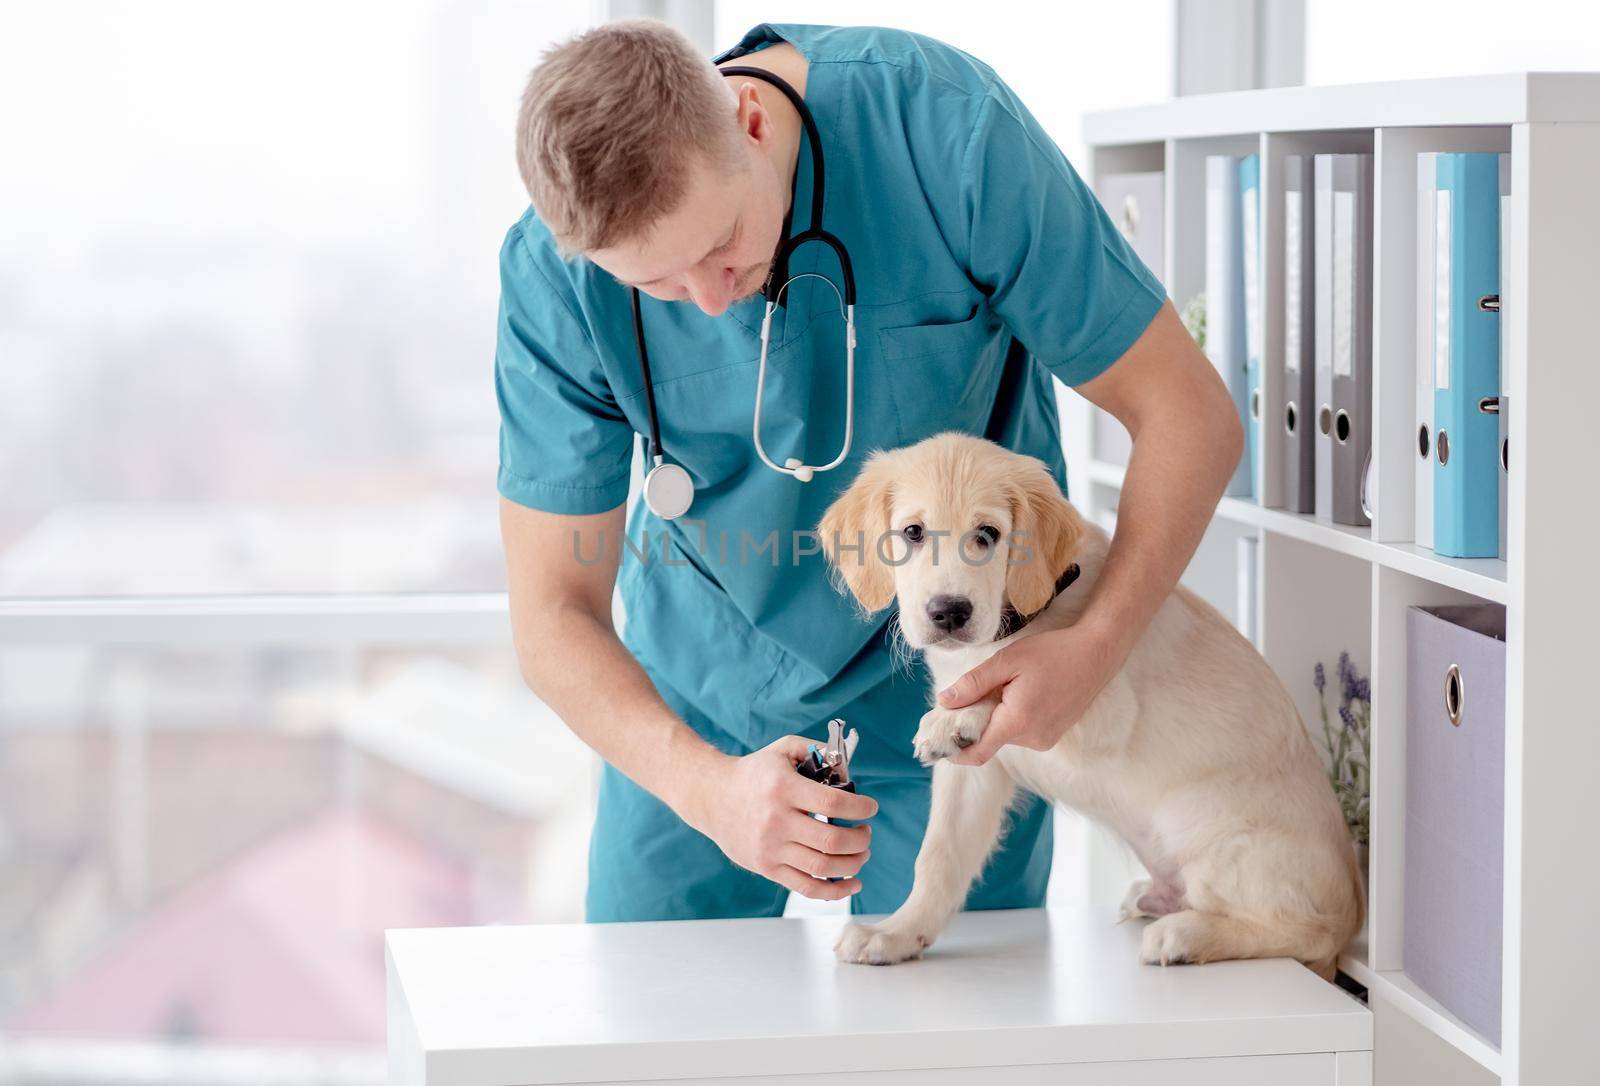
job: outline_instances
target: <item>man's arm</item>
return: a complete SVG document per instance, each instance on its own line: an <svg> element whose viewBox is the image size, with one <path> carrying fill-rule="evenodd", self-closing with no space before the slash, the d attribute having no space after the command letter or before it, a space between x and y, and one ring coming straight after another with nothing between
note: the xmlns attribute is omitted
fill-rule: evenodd
<svg viewBox="0 0 1600 1086"><path fill-rule="evenodd" d="M1118 362L1076 390L1123 422L1133 440L1133 450L1118 504L1117 529L1095 591L1081 620L1089 622L1114 647L1118 669L1186 569L1243 454L1245 436L1235 405L1218 372L1186 330L1169 299L1145 331Z"/></svg>
<svg viewBox="0 0 1600 1086"><path fill-rule="evenodd" d="M741 759L721 753L700 737L661 700L650 679L617 637L612 621L612 596L621 553L624 507L593 515L564 515L541 512L501 498L501 528L507 561L512 629L520 669L527 684L601 757L668 805L689 824L713 839L733 861L806 896L833 899L859 891L856 874L868 858L869 828L827 826L808 816L810 810L856 822L872 817L878 808L869 797L844 793L800 776L793 768L806 751L806 741L790 736Z"/></svg>
<svg viewBox="0 0 1600 1086"><path fill-rule="evenodd" d="M500 519L507 564L513 638L522 675L530 687L601 757L676 810L686 805L688 783L713 770L724 757L689 728L664 703L645 673L618 639L612 620L612 598L619 562L618 542L624 529L624 506L586 517L541 512L502 498Z"/></svg>
<svg viewBox="0 0 1600 1086"><path fill-rule="evenodd" d="M967 706L1003 686L1002 700L981 740L953 759L962 764L982 764L1007 742L1047 750L1073 725L1124 664L1133 647L1181 578L1243 453L1244 435L1233 401L1216 370L1184 328L1169 299L1120 360L1076 390L1123 422L1134 441L1119 503L1117 530L1085 612L1074 626L1022 640L991 657L939 695L939 704L948 708Z"/></svg>

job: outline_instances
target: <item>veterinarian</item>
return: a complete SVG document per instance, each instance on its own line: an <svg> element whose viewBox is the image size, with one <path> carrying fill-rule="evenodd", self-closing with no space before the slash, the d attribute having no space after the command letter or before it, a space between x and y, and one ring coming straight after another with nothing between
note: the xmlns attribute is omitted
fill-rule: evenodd
<svg viewBox="0 0 1600 1086"><path fill-rule="evenodd" d="M982 764L1007 742L1046 750L1081 717L1180 577L1242 452L1242 431L1224 386L1086 185L1012 91L982 62L931 39L888 29L761 25L711 63L663 23L625 22L598 28L551 51L532 75L517 121L518 164L534 204L504 240L495 379L502 424L499 486L516 647L525 680L606 761L591 844L587 915L597 921L781 914L788 894L850 899L854 912L891 912L907 895L928 812L929 772L913 760L910 741L930 696L925 671L896 660L890 614L864 617L829 583L821 556L803 540L872 449L905 446L942 430L967 431L1040 458L1066 487L1053 376L1121 419L1135 439L1114 546L1082 622L1009 648L938 696L952 708L1001 690L989 732L958 760ZM1030 796L967 901L973 909L1042 905L1052 849L1048 806ZM789 285L762 344L763 288L785 236L808 227L817 165L800 113L772 79L720 74L712 64L754 66L793 88L811 112L825 164L823 227L847 251L855 284L853 381L848 382L842 258L831 245L808 241L788 262ZM689 514L669 521L637 505L620 546L635 443L649 438L654 415L664 462L681 466L693 491ZM853 796L804 779L793 766L835 715L860 731ZM854 438L841 465L802 482L795 465L826 465L844 446L847 418ZM776 465L765 463L751 437L761 369L760 433ZM620 639L613 624L613 590L619 583L626 617ZM812 810L856 825L824 826Z"/></svg>

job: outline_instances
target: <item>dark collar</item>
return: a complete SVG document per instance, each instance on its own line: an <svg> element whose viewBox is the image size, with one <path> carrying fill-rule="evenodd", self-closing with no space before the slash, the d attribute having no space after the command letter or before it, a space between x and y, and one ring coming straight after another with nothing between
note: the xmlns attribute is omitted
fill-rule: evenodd
<svg viewBox="0 0 1600 1086"><path fill-rule="evenodd" d="M1045 606L1025 617L1008 604L1003 611L997 641L1019 631L1040 614L1049 606L1048 601ZM1057 579L1051 602L1071 585L1079 576L1081 568L1074 562Z"/></svg>

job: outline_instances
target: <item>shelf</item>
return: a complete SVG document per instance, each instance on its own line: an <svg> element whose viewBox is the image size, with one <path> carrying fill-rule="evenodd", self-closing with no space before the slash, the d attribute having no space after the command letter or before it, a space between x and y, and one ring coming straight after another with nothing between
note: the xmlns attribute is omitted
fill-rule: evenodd
<svg viewBox="0 0 1600 1086"><path fill-rule="evenodd" d="M1087 465L1087 473L1091 482L1120 489L1123 485L1126 469L1116 465L1100 461L1092 460Z"/></svg>
<svg viewBox="0 0 1600 1086"><path fill-rule="evenodd" d="M1463 559L1440 556L1432 551L1409 542L1373 543L1381 552L1378 561L1387 567L1471 594L1490 601L1504 604L1508 603L1507 576L1507 562L1497 559Z"/></svg>
<svg viewBox="0 0 1600 1086"><path fill-rule="evenodd" d="M1501 1052L1491 1042L1462 1022L1419 988L1401 971L1375 971L1368 967L1363 958L1354 953L1347 953L1340 958L1337 968L1369 989L1369 999L1380 998L1412 1019L1493 1074L1501 1074Z"/></svg>
<svg viewBox="0 0 1600 1086"><path fill-rule="evenodd" d="M1600 290L1600 218L1593 213L1592 179L1600 168L1600 73L1535 72L1327 87L1298 87L1195 96L1091 114L1083 122L1089 176L1098 191L1111 176L1161 171L1162 207L1160 238L1140 238L1179 307L1204 290L1206 274L1206 158L1214 154L1260 155L1261 418L1276 418L1284 408L1286 155L1358 152L1373 155L1371 462L1377 506L1371 528L1349 528L1283 510L1287 443L1259 435L1258 500L1222 499L1184 577L1211 589L1207 599L1229 615L1254 606L1257 649L1281 676L1308 722L1322 709L1305 690L1305 669L1344 647L1369 672L1373 696L1372 839L1367 944L1353 947L1340 965L1437 1041L1438 1055L1473 1061L1511 1086L1529 1086L1593 1064L1593 1016L1584 979L1600 968L1600 954L1567 901L1600 899L1600 869L1570 863L1592 845L1590 830L1570 813L1600 757L1600 730L1571 726L1590 699L1593 614L1600 613L1600 579L1592 570L1593 508L1568 482L1571 465L1585 463L1600 369L1579 364L1592 339L1593 299ZM1504 1055L1397 971L1404 955L1407 607L1476 601L1506 607L1503 977ZM1423 152L1508 153L1511 179L1501 272L1513 301L1501 332L1502 386L1515 447L1506 482L1505 527L1511 559L1451 559L1414 543L1417 342L1434 313L1418 303L1417 156ZM1118 446L1097 430L1093 404L1081 399L1065 427L1080 445L1068 451L1091 518L1117 508L1125 478Z"/></svg>
<svg viewBox="0 0 1600 1086"><path fill-rule="evenodd" d="M1393 569L1494 602L1507 603L1506 562L1496 559L1458 559L1443 557L1409 542L1387 543L1372 541L1370 529L1334 524L1307 515L1265 508L1249 500L1225 496L1218 503L1216 515L1226 520L1254 526ZM1126 470L1113 464L1090 462L1087 473L1091 483L1121 489Z"/></svg>
<svg viewBox="0 0 1600 1086"><path fill-rule="evenodd" d="M1506 125L1529 122L1591 122L1600 112L1600 73L1532 72L1329 86L1306 86L1185 96L1160 103L1091 113L1084 117L1083 130L1086 145L1103 146L1276 132L1303 132L1394 127L1469 125Z"/></svg>
<svg viewBox="0 0 1600 1086"><path fill-rule="evenodd" d="M1379 984L1379 975L1366 964L1366 947L1353 941L1345 953L1339 957L1337 969L1342 972L1370 990Z"/></svg>

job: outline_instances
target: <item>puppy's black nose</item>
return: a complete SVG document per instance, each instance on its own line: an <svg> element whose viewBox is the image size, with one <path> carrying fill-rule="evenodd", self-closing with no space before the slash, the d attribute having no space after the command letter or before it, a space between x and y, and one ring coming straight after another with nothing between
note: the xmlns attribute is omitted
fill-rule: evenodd
<svg viewBox="0 0 1600 1086"><path fill-rule="evenodd" d="M930 599L926 609L929 620L938 628L947 632L953 632L963 627L972 616L972 604L968 598L942 595Z"/></svg>

